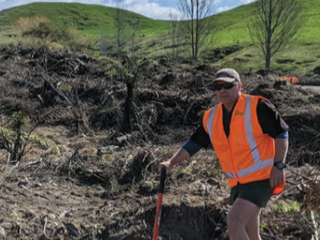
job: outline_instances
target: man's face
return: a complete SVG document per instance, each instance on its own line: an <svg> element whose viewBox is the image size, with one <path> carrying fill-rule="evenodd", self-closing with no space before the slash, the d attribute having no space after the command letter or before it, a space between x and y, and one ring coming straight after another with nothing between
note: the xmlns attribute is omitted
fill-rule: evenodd
<svg viewBox="0 0 320 240"><path fill-rule="evenodd" d="M214 83L217 84L217 89L218 89L222 86L225 86L226 88L230 87L232 88L226 89L223 87L219 90L216 90L216 94L219 101L223 104L232 104L237 100L239 99L241 92L241 90L242 84L238 82L228 83L224 81L218 81ZM232 85L233 83L233 87Z"/></svg>

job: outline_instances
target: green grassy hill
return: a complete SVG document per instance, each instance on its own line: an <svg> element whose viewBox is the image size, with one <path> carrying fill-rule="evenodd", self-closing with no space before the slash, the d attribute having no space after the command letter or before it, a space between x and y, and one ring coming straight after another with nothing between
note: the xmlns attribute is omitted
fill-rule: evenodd
<svg viewBox="0 0 320 240"><path fill-rule="evenodd" d="M248 23L254 22L254 18L251 13L255 3L251 3L211 17L217 22L217 31L212 34L216 34L214 48L221 48L235 45L240 46L240 50L228 55L223 59L215 63L218 67L225 66L232 66L243 71L248 71L251 67L255 70L264 68L264 60L260 55L256 48L253 47L248 30ZM312 73L314 68L320 65L320 0L300 0L303 8L302 13L305 19L305 21L297 36L295 41L291 43L281 52L272 59L272 69L276 72L281 74L294 73Z"/></svg>
<svg viewBox="0 0 320 240"><path fill-rule="evenodd" d="M102 32L108 36L111 36L115 31L113 23L113 16L115 16L116 12L115 8L101 6L99 5L92 5L73 3L33 3L8 9L0 12L0 26L4 29L9 29L19 18L24 17L42 16L48 18L54 26L61 29L71 27L80 31L85 35L97 39ZM150 35L168 30L170 27L169 21L154 20L129 11L123 10L131 19L139 20L140 26L138 30L139 34Z"/></svg>
<svg viewBox="0 0 320 240"><path fill-rule="evenodd" d="M3 29L8 29L21 17L43 16L49 19L56 27L61 28L72 27L81 31L84 35L96 38L104 31L108 36L112 35L115 31L113 24L113 17L115 14L115 8L101 6L99 5L92 5L73 3L33 3L0 11L0 27ZM247 29L248 23L254 20L251 14L253 3L251 3L210 17L216 22L216 31L212 35L216 35L215 40L217 45L248 44L250 43L250 37ZM320 8L320 0L302 0L303 12L306 19L305 23L298 38L298 43L320 43ZM139 34L151 35L169 30L171 26L169 21L154 20L129 11L123 10L130 18L139 20L140 26L138 30Z"/></svg>
<svg viewBox="0 0 320 240"><path fill-rule="evenodd" d="M255 70L264 68L264 60L259 53L252 45L247 27L249 23L255 21L251 13L254 5L254 2L210 17L216 23L216 27L212 34L214 41L204 52L203 56L205 60L218 66L218 67L225 66L235 67L241 71L248 71L251 67ZM71 27L78 30L83 35L96 39L103 33L108 36L112 36L115 32L115 28L113 24L113 17L117 11L114 8L97 5L91 5L72 3L33 3L1 11L0 14L0 36L1 33L10 31L11 26L21 17L43 16L49 19L53 25L61 29ZM277 72L310 73L316 66L320 66L320 22L320 0L301 0L305 22L297 37L297 40L279 54L272 59L272 68ZM172 50L170 36L167 32L172 27L169 21L154 20L132 12L123 10L128 15L133 19L139 20L140 24L137 33L140 35L145 35L148 37L139 39L138 44L139 53L145 57L166 57L170 56ZM229 53L219 60L215 58L215 49L220 48L226 48L232 46L236 46L234 52ZM185 47L181 52L186 53Z"/></svg>
<svg viewBox="0 0 320 240"><path fill-rule="evenodd" d="M251 14L253 7L254 2L250 4L241 6L232 10L225 12L219 14L211 17L217 22L217 27L219 30L217 39L219 44L225 45L229 45L237 43L237 42L247 44L251 42L248 30L248 23L255 21ZM320 43L320 0L300 0L303 8L303 14L306 20L297 39L297 43Z"/></svg>

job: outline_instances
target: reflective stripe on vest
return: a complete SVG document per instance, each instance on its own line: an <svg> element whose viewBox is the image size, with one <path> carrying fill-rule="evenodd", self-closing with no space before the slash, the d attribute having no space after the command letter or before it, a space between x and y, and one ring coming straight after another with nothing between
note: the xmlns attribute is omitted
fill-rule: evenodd
<svg viewBox="0 0 320 240"><path fill-rule="evenodd" d="M246 98L244 117L245 126L246 138L251 150L251 154L255 164L249 167L238 171L237 174L240 177L244 177L250 174L273 165L274 159L272 158L267 159L263 161L262 162L261 157L257 147L257 144L254 138L254 137L251 114L251 102L252 96L248 95ZM215 106L215 107L211 109L208 119L206 123L207 130L211 140L212 138L212 130L214 119L216 112L218 106ZM236 176L234 172L224 172L224 173L228 179L236 179Z"/></svg>
<svg viewBox="0 0 320 240"><path fill-rule="evenodd" d="M216 106L215 107L211 109L208 119L207 124L207 130L211 140L212 132L213 122L214 118L218 105Z"/></svg>
<svg viewBox="0 0 320 240"><path fill-rule="evenodd" d="M254 165L242 170L238 171L237 173L239 177L243 177L256 171L263 169L272 165L273 165L274 159L272 158L261 161L260 153L259 153L255 139L254 139L252 122L251 113L251 103L252 95L251 97L250 95L246 97L245 110L244 117L246 133L246 137L248 142L251 149L251 154L255 163Z"/></svg>
<svg viewBox="0 0 320 240"><path fill-rule="evenodd" d="M225 175L227 179L236 179L236 175L232 172L224 172Z"/></svg>

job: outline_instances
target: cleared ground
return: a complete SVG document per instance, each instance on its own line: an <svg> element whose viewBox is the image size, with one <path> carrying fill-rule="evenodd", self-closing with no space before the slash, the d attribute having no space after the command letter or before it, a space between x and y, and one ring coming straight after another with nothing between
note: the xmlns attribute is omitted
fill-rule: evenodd
<svg viewBox="0 0 320 240"><path fill-rule="evenodd" d="M211 89L211 80L217 70L205 65L189 68L178 66L157 65L145 73L145 80L135 85L131 113L132 131L127 134L120 133L127 91L124 79L105 75L106 61L97 61L84 55L75 55L71 53L29 49L4 48L0 50L0 85L2 89L0 95L1 127L7 127L6 122L16 111L22 111L29 116L31 126L39 124L32 135L53 141L59 149L59 153L51 146L32 142L27 147L28 152L20 162L8 161L8 152L0 149L0 236L6 239L111 239L143 240L151 239L156 207L159 176L157 169L159 162L169 158L185 141L200 122L204 110L217 103L214 93ZM290 147L288 155L287 187L283 194L273 198L268 207L262 212L261 227L262 239L311 239L316 230L311 217L311 209L315 212L315 222L319 222L319 182L314 181L319 177L320 137L319 107L320 96L317 92L284 85L274 85L275 75L264 78L256 74L242 76L245 93L264 95L274 103L290 127ZM166 182L160 232L161 238L171 240L228 239L226 219L229 190L217 162L216 156L212 150L201 150L199 153L170 172ZM203 74L203 84L196 81L196 74Z"/></svg>

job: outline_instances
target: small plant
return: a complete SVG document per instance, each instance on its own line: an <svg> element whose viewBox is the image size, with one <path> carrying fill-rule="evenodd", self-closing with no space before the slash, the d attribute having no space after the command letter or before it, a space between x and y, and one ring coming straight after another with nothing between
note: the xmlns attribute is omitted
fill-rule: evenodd
<svg viewBox="0 0 320 240"><path fill-rule="evenodd" d="M136 122L141 122L144 120L139 118L135 115L133 102L134 96L134 90L136 83L144 79L143 73L149 70L153 66L159 64L155 60L149 59L144 59L140 61L138 59L125 56L121 62L112 60L110 60L110 64L107 65L106 72L112 74L117 75L124 79L126 84L127 90L127 96L125 101L124 112L122 127L121 132L124 133L130 133L133 129L133 123L132 118L136 117ZM147 137L145 135L145 140L148 141Z"/></svg>
<svg viewBox="0 0 320 240"><path fill-rule="evenodd" d="M25 155L25 151L30 135L33 130L26 136L23 132L29 125L29 118L25 114L21 112L17 112L10 117L8 122L5 125L8 127L0 127L0 144L2 149L6 149L10 156L9 159L12 161L20 161L23 155Z"/></svg>
<svg viewBox="0 0 320 240"><path fill-rule="evenodd" d="M9 153L8 161L15 162L19 162L22 158L31 148L27 151L27 145L31 142L37 143L42 146L46 148L52 148L54 153L59 154L60 152L58 147L53 141L49 139L32 136L31 134L37 126L36 124L33 128L31 128L29 119L27 115L21 112L16 112L5 122L1 122L0 131L0 148L5 150Z"/></svg>
<svg viewBox="0 0 320 240"><path fill-rule="evenodd" d="M290 213L299 212L300 210L300 203L296 202L298 201L293 201L290 203L283 201L281 201L275 205L274 208L276 211L281 212L279 211L286 213Z"/></svg>
<svg viewBox="0 0 320 240"><path fill-rule="evenodd" d="M119 184L117 180L118 179L112 179L111 184L111 192L114 193L118 193L119 191Z"/></svg>
<svg viewBox="0 0 320 240"><path fill-rule="evenodd" d="M216 176L221 174L222 172L221 168L216 166L212 166L214 167L210 167L207 171L208 175L211 175Z"/></svg>
<svg viewBox="0 0 320 240"><path fill-rule="evenodd" d="M262 231L264 231L262 230L268 226L264 223L260 223L260 230Z"/></svg>
<svg viewBox="0 0 320 240"><path fill-rule="evenodd" d="M60 155L60 150L58 146L51 140L49 138L45 138L32 135L30 135L30 139L29 137L30 142L38 143L40 146L46 149L51 149L52 153Z"/></svg>
<svg viewBox="0 0 320 240"><path fill-rule="evenodd" d="M185 175L190 175L191 173L189 169L183 168L182 170L181 168L180 174Z"/></svg>

